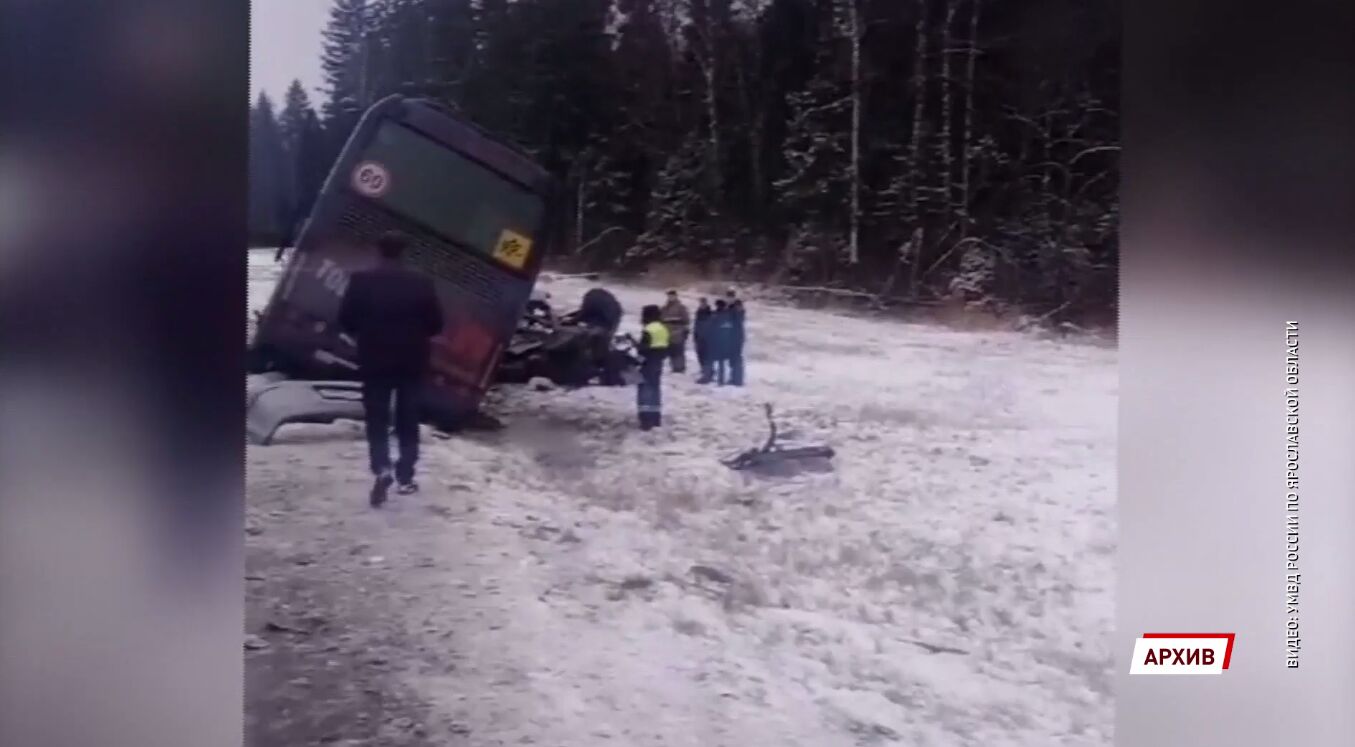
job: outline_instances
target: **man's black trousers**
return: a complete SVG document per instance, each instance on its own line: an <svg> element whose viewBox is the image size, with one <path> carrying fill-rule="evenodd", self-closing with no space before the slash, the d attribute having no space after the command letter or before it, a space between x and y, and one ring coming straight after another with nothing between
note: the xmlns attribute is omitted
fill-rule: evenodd
<svg viewBox="0 0 1355 747"><path fill-rule="evenodd" d="M374 380L364 381L362 386L366 433L370 458L370 467L374 475L379 475L391 469L389 438L393 418L399 456L394 468L396 481L403 484L412 482L419 449L419 392L421 385L417 380Z"/></svg>
<svg viewBox="0 0 1355 747"><path fill-rule="evenodd" d="M686 364L686 334L681 335L674 335L670 341L669 346L669 356L671 361L672 371L675 373L684 373Z"/></svg>

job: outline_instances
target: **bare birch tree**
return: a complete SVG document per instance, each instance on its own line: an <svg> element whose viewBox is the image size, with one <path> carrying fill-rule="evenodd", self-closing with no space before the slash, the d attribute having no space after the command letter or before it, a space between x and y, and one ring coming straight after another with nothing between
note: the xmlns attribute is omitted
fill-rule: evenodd
<svg viewBox="0 0 1355 747"><path fill-rule="evenodd" d="M860 239L862 174L861 170L863 106L862 50L865 26L862 16L861 0L846 0L846 29L850 40L851 56L851 99L850 190L850 207L848 253L848 263L855 266L860 260Z"/></svg>
<svg viewBox="0 0 1355 747"><path fill-rule="evenodd" d="M979 52L979 39L978 32L983 0L970 0L970 11L965 84L965 107L962 134L962 146L960 170L960 193L958 207L961 226L961 238L967 238L972 227L970 209L971 191L970 163L974 146L973 131L977 59Z"/></svg>
<svg viewBox="0 0 1355 747"><path fill-rule="evenodd" d="M928 0L916 0L917 14L915 22L915 50L912 83L914 101L913 118L908 160L911 188L909 197L912 203L907 212L914 220L916 241L910 242L911 252L909 293L916 294L923 249L928 238L925 228L923 202L924 190L922 186L925 180L921 155L925 137L928 79L927 74L929 17Z"/></svg>
<svg viewBox="0 0 1355 747"><path fill-rule="evenodd" d="M953 91L952 66L953 51L951 47L954 21L958 8L955 0L945 0L944 17L941 35L942 66L940 76L941 91L940 133L936 143L941 171L941 183L938 188L938 195L944 197L939 203L948 213L954 204L954 175L953 110L952 95Z"/></svg>
<svg viewBox="0 0 1355 747"><path fill-rule="evenodd" d="M692 0L690 8L690 26L692 33L692 55L700 70L702 81L702 99L705 106L708 176L712 197L718 198L722 193L724 184L723 173L722 114L718 98L719 86L722 76L719 38L723 19L719 18L712 7L712 0Z"/></svg>

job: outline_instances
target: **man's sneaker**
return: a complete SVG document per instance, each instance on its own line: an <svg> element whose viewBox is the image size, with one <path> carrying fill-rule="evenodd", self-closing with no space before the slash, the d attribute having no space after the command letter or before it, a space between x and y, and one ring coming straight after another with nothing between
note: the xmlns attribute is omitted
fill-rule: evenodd
<svg viewBox="0 0 1355 747"><path fill-rule="evenodd" d="M391 473L388 471L377 476L370 494L370 503L372 507L379 507L385 503L387 498L387 493L394 480Z"/></svg>
<svg viewBox="0 0 1355 747"><path fill-rule="evenodd" d="M404 495L409 495L418 492L419 488L417 484L418 483L410 482L400 484L397 488L397 493Z"/></svg>

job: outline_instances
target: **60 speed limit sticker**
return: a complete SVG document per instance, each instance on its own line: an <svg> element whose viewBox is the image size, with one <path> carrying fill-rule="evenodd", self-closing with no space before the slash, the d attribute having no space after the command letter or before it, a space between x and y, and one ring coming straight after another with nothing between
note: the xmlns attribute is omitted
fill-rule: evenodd
<svg viewBox="0 0 1355 747"><path fill-rule="evenodd" d="M352 174L351 185L355 191L364 196L371 198L378 198L385 194L389 189L391 182L389 171L382 164L372 161L365 161L357 165Z"/></svg>

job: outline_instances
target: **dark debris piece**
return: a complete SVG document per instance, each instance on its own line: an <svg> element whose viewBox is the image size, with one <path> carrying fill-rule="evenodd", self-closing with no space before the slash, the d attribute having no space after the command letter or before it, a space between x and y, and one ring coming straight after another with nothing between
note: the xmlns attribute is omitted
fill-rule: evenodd
<svg viewBox="0 0 1355 747"><path fill-rule="evenodd" d="M768 403L764 407L770 430L769 437L763 446L745 451L721 462L734 470L744 470L777 464L789 461L813 459L828 460L835 456L835 451L830 446L822 445L791 447L783 447L777 444L778 432L774 418L772 405Z"/></svg>

